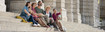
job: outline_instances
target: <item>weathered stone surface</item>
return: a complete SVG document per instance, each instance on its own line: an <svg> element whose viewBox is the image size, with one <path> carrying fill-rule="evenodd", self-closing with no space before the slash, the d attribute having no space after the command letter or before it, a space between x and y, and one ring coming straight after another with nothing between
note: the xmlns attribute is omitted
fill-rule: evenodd
<svg viewBox="0 0 105 32"><path fill-rule="evenodd" d="M29 23L25 23L19 22L22 20L18 19L17 19L13 17L14 16L14 15L14 14L16 13L12 13L8 12L8 15L9 14L13 16L8 16L2 15L1 13L7 14L7 12L6 13L4 12L0 12L0 14L1 15L3 16L0 16L0 28L0 32L62 32L60 31L54 31L54 28L50 28L40 27L31 27L31 24ZM64 21L60 21L65 29L66 31L67 32L105 32L105 31L97 28L94 28L90 26L89 25L76 23Z"/></svg>
<svg viewBox="0 0 105 32"><path fill-rule="evenodd" d="M67 10L67 15L68 21L73 22L73 0L65 0L65 7Z"/></svg>
<svg viewBox="0 0 105 32"><path fill-rule="evenodd" d="M25 5L27 3L24 1L11 1L10 4L10 10L11 12L15 12L20 13Z"/></svg>
<svg viewBox="0 0 105 32"><path fill-rule="evenodd" d="M44 6L46 7L47 6L51 6L51 10L56 7L56 0L44 0Z"/></svg>
<svg viewBox="0 0 105 32"><path fill-rule="evenodd" d="M99 17L100 13L97 12L99 12L98 5L99 7L98 2L99 1L93 0L88 0L90 1L86 0L80 0L81 2L81 8L80 6L81 10L82 19L83 23L88 24L95 27L98 27L99 23L99 19L100 15ZM83 2L82 3L82 1L83 1ZM82 10L83 10L83 11L82 12Z"/></svg>
<svg viewBox="0 0 105 32"><path fill-rule="evenodd" d="M63 8L62 9L62 21L67 21L67 10Z"/></svg>
<svg viewBox="0 0 105 32"><path fill-rule="evenodd" d="M6 12L6 9L5 0L0 0L0 11L2 12Z"/></svg>
<svg viewBox="0 0 105 32"><path fill-rule="evenodd" d="M66 12L67 11L63 11L64 14L62 15L66 15L67 12L67 15L68 21L73 22L81 23L81 19L82 19L82 22L86 24L88 24L92 26L98 26L97 22L98 24L99 20L99 16L100 18L99 13L100 12L98 7L99 5L98 6L98 1L94 0L44 0L42 1L44 2L42 7L44 10L44 6L45 7L48 5L50 5L52 9L51 8L51 13L53 8L57 8L57 11L60 11L61 8L66 8L64 9L68 11ZM26 2L25 0L10 0L10 3L6 3L9 4L10 5L7 5L8 8L7 9L10 9L11 12L17 12L17 13L22 11L22 9L24 6ZM7 10L3 8L6 8L4 7L5 5L5 4L1 5L3 3L5 3L5 1L3 0L1 0L0 3L0 8L2 8L1 11L4 10L2 11L6 10L5 11ZM36 2L41 1L43 0L28 0L26 1ZM66 17L67 16L63 16L63 21ZM8 16L8 15L7 15L3 14L6 16ZM9 17L10 16L11 16L10 14ZM103 3L103 5L104 5L104 4ZM104 8L103 7L103 9L104 9ZM81 14L80 15L80 13L81 13ZM82 17L83 18L81 18L81 17Z"/></svg>
<svg viewBox="0 0 105 32"><path fill-rule="evenodd" d="M65 0L56 0L56 7L59 12L61 8L62 10L62 19L63 21L67 21L67 10L65 8Z"/></svg>
<svg viewBox="0 0 105 32"><path fill-rule="evenodd" d="M73 0L73 18L74 22L81 23L81 14L78 12L80 12L79 5L80 4L79 0Z"/></svg>

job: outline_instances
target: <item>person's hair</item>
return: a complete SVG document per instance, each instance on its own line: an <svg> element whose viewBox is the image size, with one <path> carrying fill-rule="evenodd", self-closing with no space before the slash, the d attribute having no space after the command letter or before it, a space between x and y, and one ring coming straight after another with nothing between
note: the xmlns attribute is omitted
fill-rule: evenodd
<svg viewBox="0 0 105 32"><path fill-rule="evenodd" d="M42 1L38 1L38 5L40 2Z"/></svg>
<svg viewBox="0 0 105 32"><path fill-rule="evenodd" d="M42 1L38 1L38 7L40 4L39 3Z"/></svg>
<svg viewBox="0 0 105 32"><path fill-rule="evenodd" d="M53 11L56 10L54 7Z"/></svg>
<svg viewBox="0 0 105 32"><path fill-rule="evenodd" d="M45 10L47 10L47 8L52 8L49 6L50 5L46 6Z"/></svg>
<svg viewBox="0 0 105 32"><path fill-rule="evenodd" d="M35 4L37 3L33 3L31 4L32 8L34 4Z"/></svg>
<svg viewBox="0 0 105 32"><path fill-rule="evenodd" d="M25 6L29 6L27 5L31 2L27 2Z"/></svg>

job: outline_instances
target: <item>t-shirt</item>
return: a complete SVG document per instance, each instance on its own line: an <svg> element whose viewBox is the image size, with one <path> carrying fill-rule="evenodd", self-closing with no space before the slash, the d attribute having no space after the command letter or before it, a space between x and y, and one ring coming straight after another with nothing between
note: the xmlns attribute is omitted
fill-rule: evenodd
<svg viewBox="0 0 105 32"><path fill-rule="evenodd" d="M36 12L36 11L33 7L32 10L35 14ZM37 17L39 16L35 15L32 14L33 17Z"/></svg>
<svg viewBox="0 0 105 32"><path fill-rule="evenodd" d="M29 10L30 9L26 6L24 6L24 7L20 15L20 16L26 20L27 20L31 17L29 16L25 13L24 9L29 13L30 13Z"/></svg>
<svg viewBox="0 0 105 32"><path fill-rule="evenodd" d="M46 13L46 14L48 17L49 19L49 13Z"/></svg>
<svg viewBox="0 0 105 32"><path fill-rule="evenodd" d="M24 8L29 14L29 8L26 6L25 5L20 15L21 16L26 16L28 14L25 13Z"/></svg>
<svg viewBox="0 0 105 32"><path fill-rule="evenodd" d="M36 12L36 13L40 13L44 14L44 10L43 9L39 9L38 7L35 8Z"/></svg>
<svg viewBox="0 0 105 32"><path fill-rule="evenodd" d="M55 22L58 18L58 14L59 15L62 13L58 13L54 14L54 12L52 16Z"/></svg>

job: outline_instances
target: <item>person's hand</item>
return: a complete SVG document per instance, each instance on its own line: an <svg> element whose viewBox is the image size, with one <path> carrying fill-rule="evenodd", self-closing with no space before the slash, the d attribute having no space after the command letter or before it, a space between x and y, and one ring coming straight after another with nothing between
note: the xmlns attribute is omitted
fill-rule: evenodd
<svg viewBox="0 0 105 32"><path fill-rule="evenodd" d="M39 15L42 15L42 13L39 13Z"/></svg>
<svg viewBox="0 0 105 32"><path fill-rule="evenodd" d="M39 15L42 15L42 13L39 13Z"/></svg>
<svg viewBox="0 0 105 32"><path fill-rule="evenodd" d="M34 13L32 14L37 15L37 13Z"/></svg>
<svg viewBox="0 0 105 32"><path fill-rule="evenodd" d="M40 16L45 16L41 13L37 14Z"/></svg>
<svg viewBox="0 0 105 32"><path fill-rule="evenodd" d="M29 16L32 14L28 13L28 17Z"/></svg>
<svg viewBox="0 0 105 32"><path fill-rule="evenodd" d="M60 14L62 11L62 9L60 9Z"/></svg>
<svg viewBox="0 0 105 32"><path fill-rule="evenodd" d="M60 13L62 10L63 9L60 9Z"/></svg>

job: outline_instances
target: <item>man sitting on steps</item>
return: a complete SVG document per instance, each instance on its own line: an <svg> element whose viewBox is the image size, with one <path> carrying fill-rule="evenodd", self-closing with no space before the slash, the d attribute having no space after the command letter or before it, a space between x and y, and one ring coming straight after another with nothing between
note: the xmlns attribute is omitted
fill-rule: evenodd
<svg viewBox="0 0 105 32"><path fill-rule="evenodd" d="M35 8L36 12L41 20L43 20L44 24L45 22L47 26L48 20L48 16L44 15L44 11L45 10L41 9L42 3L40 0L38 3L38 6ZM49 27L48 25L47 27Z"/></svg>

